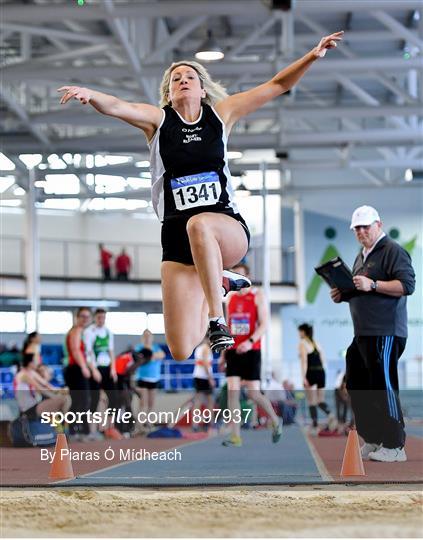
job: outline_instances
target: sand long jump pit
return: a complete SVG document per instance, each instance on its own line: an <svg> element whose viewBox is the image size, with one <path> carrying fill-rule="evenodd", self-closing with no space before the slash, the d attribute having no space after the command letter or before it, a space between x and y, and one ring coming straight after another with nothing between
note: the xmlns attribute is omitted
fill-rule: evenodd
<svg viewBox="0 0 423 540"><path fill-rule="evenodd" d="M41 493L37 490L5 490L2 497L2 537L230 537L421 537L422 525L422 493L415 487L399 490L387 489L383 491L371 489L357 491L339 486L331 489L285 488L229 488L225 490L137 490L47 489Z"/></svg>

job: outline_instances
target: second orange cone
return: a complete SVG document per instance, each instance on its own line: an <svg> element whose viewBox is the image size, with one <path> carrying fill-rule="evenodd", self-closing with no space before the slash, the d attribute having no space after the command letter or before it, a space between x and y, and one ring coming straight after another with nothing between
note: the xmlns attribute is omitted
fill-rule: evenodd
<svg viewBox="0 0 423 540"><path fill-rule="evenodd" d="M67 442L66 435L62 433L57 435L55 451L53 461L50 469L49 478L57 480L67 480L75 478L72 465L70 456L68 452L68 446Z"/></svg>
<svg viewBox="0 0 423 540"><path fill-rule="evenodd" d="M340 476L364 476L365 474L360 448L359 438L356 430L352 428L349 432L346 446L343 461Z"/></svg>

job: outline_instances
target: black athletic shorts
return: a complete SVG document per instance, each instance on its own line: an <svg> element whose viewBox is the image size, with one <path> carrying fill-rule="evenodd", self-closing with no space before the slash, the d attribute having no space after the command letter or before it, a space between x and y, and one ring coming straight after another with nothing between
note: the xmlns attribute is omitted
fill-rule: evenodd
<svg viewBox="0 0 423 540"><path fill-rule="evenodd" d="M162 253L162 261L172 261L190 265L194 264L187 231L187 224L192 215L183 214L179 216L173 216L165 219L162 223L161 235ZM247 237L248 247L250 242L250 232L244 220L240 214L224 213L240 222L244 229Z"/></svg>
<svg viewBox="0 0 423 540"><path fill-rule="evenodd" d="M261 350L255 350L253 349L242 354L238 354L235 349L229 349L225 351L226 369L226 377L237 376L244 380L250 380L252 381L261 379Z"/></svg>
<svg viewBox="0 0 423 540"><path fill-rule="evenodd" d="M122 375L118 374L117 377L117 389L120 391L128 390L131 386L130 377L129 375Z"/></svg>
<svg viewBox="0 0 423 540"><path fill-rule="evenodd" d="M322 369L318 369L314 370L307 370L306 374L306 378L310 386L315 386L316 384L318 388L324 388L325 386L325 371Z"/></svg>
<svg viewBox="0 0 423 540"><path fill-rule="evenodd" d="M212 393L212 389L210 385L210 383L208 379L194 378L194 387L196 391L196 392L203 393L207 395L209 395Z"/></svg>
<svg viewBox="0 0 423 540"><path fill-rule="evenodd" d="M137 386L140 388L154 389L158 388L159 382L159 381L154 382L142 380L138 380L137 382Z"/></svg>

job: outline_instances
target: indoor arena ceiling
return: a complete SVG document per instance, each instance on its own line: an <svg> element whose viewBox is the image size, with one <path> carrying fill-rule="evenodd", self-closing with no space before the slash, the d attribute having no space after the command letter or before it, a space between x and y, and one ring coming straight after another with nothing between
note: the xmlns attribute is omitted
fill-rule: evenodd
<svg viewBox="0 0 423 540"><path fill-rule="evenodd" d="M24 153L58 154L115 154L135 156L128 164L108 167L109 174L134 176L140 172L134 162L149 157L144 137L133 128L76 103L60 107L56 89L65 84L88 86L132 101L158 103L157 90L163 71L172 61L191 59L210 30L225 54L223 60L208 63L209 72L232 93L247 89L269 78L289 62L305 53L325 35L345 29L345 39L339 47L317 62L294 89L239 123L230 138L230 149L244 151L248 157L234 162L234 168L246 168L257 156L266 158L273 166L293 170L356 170L361 182L382 186L388 180L403 178L405 169L423 170L422 130L423 126L423 24L422 1L415 0L296 0L291 10L272 9L270 0L23 0L1 1L1 122L2 151L21 169L25 169L17 156ZM75 167L69 164L67 173Z"/></svg>

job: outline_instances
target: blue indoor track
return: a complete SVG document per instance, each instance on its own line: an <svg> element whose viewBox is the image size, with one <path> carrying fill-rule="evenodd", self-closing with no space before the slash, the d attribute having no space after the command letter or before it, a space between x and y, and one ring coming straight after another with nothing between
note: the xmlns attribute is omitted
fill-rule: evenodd
<svg viewBox="0 0 423 540"><path fill-rule="evenodd" d="M243 446L238 448L222 446L223 436L218 436L196 442L178 448L182 455L181 461L141 461L127 462L101 471L88 474L66 483L66 485L79 486L136 485L141 486L255 485L301 483L320 483L326 480L319 472L304 436L298 426L291 426L285 429L284 435L278 444L271 443L271 434L269 430L243 431Z"/></svg>

